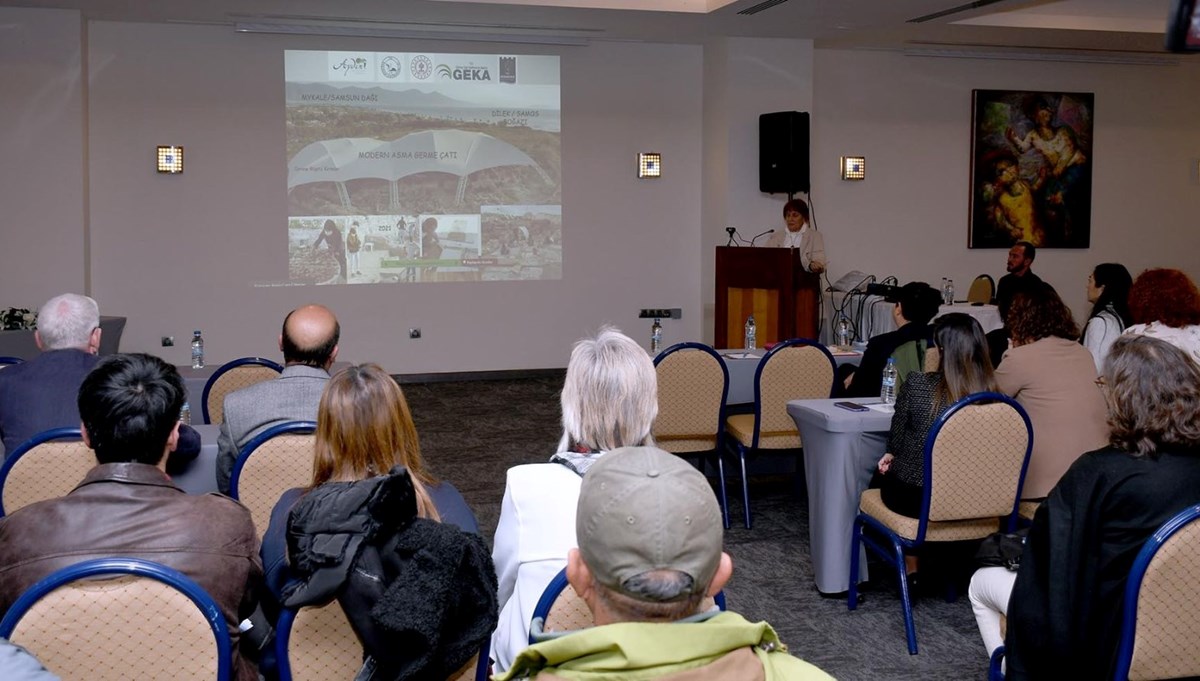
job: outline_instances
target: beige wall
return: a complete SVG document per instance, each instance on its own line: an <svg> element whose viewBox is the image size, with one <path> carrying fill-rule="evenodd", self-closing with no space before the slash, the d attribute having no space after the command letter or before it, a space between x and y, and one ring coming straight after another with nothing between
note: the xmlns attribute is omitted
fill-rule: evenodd
<svg viewBox="0 0 1200 681"><path fill-rule="evenodd" d="M90 288L105 312L130 316L122 349L153 351L182 364L191 328L203 328L214 361L250 354L273 355L283 312L310 300L330 304L344 321L343 358L378 361L395 373L563 367L572 341L608 321L644 341L650 325L634 317L640 307L682 307L685 318L666 322L666 342L712 337L713 251L731 224L748 236L776 225L783 198L757 192L757 116L763 112L795 109L813 111L813 195L834 278L852 268L908 280L953 276L962 288L978 272L1003 273L1002 252L966 249L970 97L971 88L1068 90L1096 92L1093 246L1083 251L1042 251L1036 269L1082 314L1084 279L1094 263L1118 259L1135 272L1149 265L1178 266L1198 275L1200 65L1157 67L907 57L889 52L814 50L810 41L718 39L705 46L602 42L586 48L520 48L562 56L564 239L563 281L254 289L250 281L283 277L285 185L282 61L283 49L324 49L343 44L332 39L238 35L223 27L81 22L75 12L0 8L0 20L10 32L0 44L0 152L7 160L0 190L6 248L0 250L0 305L37 305L55 292ZM182 177L160 177L151 170L152 148L161 142L186 145L187 171ZM664 153L664 179L636 181L632 163L638 150ZM837 158L845 153L868 157L868 180L856 184L837 180ZM509 52L511 47L404 42L404 49ZM395 41L361 40L362 48L395 49ZM179 347L160 349L159 336L175 335ZM422 327L425 339L408 341L409 326Z"/></svg>
<svg viewBox="0 0 1200 681"><path fill-rule="evenodd" d="M1200 152L1200 63L1183 66L1140 66L914 57L888 52L817 50L815 56L814 187L833 278L855 268L881 277L895 274L901 282L924 279L938 285L942 276L951 276L962 292L977 273L1004 274L1005 251L967 249L970 141L971 89L994 89L1095 92L1092 232L1089 250L1040 250L1034 269L1057 288L1079 317L1087 313L1084 285L1093 265L1110 260L1124 263L1134 275L1148 266L1172 266L1200 276L1200 187L1196 167ZM837 176L839 155L864 155L867 159L867 180L844 183Z"/></svg>
<svg viewBox="0 0 1200 681"><path fill-rule="evenodd" d="M35 309L50 297L63 292L86 292L85 255L84 84L81 56L83 27L78 11L0 8L0 159L0 233L4 245L0 249L0 308L25 307Z"/></svg>

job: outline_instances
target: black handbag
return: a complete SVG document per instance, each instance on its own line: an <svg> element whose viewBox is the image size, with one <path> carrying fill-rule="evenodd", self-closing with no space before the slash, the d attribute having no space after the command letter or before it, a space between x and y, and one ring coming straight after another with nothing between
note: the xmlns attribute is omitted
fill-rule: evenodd
<svg viewBox="0 0 1200 681"><path fill-rule="evenodd" d="M1028 527L1013 533L996 532L983 539L976 554L975 558L979 567L1003 567L1014 572L1018 569L1026 538Z"/></svg>

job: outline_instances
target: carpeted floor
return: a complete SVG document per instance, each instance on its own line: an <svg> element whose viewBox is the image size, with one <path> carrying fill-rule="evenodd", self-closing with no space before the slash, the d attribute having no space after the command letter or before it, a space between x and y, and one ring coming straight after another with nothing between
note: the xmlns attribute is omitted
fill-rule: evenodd
<svg viewBox="0 0 1200 681"><path fill-rule="evenodd" d="M920 655L907 654L901 610L892 575L872 566L877 588L867 588L867 602L849 613L843 600L825 600L815 594L808 557L808 513L802 485L781 477L752 478L751 494L756 525L750 531L736 524L726 534L726 549L734 558L735 574L726 590L729 608L753 620L770 621L794 654L806 659L840 679L986 679L986 658L965 593L953 604L931 594L916 598L914 610ZM558 398L561 377L536 379L404 384L426 459L435 475L456 485L474 510L486 539L491 540L498 517L507 467L546 459L554 450L560 434ZM735 520L741 514L740 498L730 502Z"/></svg>

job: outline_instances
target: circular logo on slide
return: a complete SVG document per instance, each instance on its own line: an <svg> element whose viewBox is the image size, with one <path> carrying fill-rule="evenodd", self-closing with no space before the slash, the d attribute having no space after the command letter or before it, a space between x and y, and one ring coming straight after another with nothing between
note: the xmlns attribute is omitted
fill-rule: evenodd
<svg viewBox="0 0 1200 681"><path fill-rule="evenodd" d="M429 78L433 70L433 63L426 55L416 55L411 62L411 71L413 76L419 80L424 80Z"/></svg>
<svg viewBox="0 0 1200 681"><path fill-rule="evenodd" d="M401 71L402 65L399 59L393 56L386 56L380 63L380 69L383 76L390 79L396 78Z"/></svg>

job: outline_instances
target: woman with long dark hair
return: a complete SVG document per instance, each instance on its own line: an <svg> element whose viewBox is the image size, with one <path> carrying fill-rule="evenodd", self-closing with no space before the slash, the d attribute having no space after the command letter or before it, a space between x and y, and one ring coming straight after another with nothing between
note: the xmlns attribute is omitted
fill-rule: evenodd
<svg viewBox="0 0 1200 681"><path fill-rule="evenodd" d="M1132 279L1127 269L1119 263L1101 263L1095 267L1087 282L1087 298L1092 307L1080 342L1092 353L1098 375L1102 373L1105 359L1112 344L1132 322L1128 304L1128 300Z"/></svg>
<svg viewBox="0 0 1200 681"><path fill-rule="evenodd" d="M887 452L878 463L882 501L892 511L910 517L918 517L921 508L924 473L924 442L935 421L955 402L973 393L997 390L985 334L976 319L962 313L950 313L938 318L934 324L933 339L940 353L938 370L934 372L912 373L901 386L892 420Z"/></svg>

